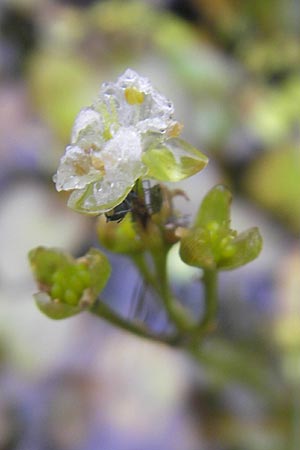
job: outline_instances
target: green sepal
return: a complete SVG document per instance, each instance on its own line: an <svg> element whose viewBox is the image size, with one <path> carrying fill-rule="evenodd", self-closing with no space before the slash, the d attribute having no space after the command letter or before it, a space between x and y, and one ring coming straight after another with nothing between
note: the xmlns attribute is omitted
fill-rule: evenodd
<svg viewBox="0 0 300 450"><path fill-rule="evenodd" d="M221 270L231 270L237 268L246 264L250 262L256 258L260 254L263 245L263 241L259 231L257 227L254 227L237 235L237 236L230 244L234 250L232 253L232 256L225 258L219 260L218 267Z"/></svg>
<svg viewBox="0 0 300 450"><path fill-rule="evenodd" d="M55 271L59 268L71 263L72 261L72 257L64 252L58 249L54 248L47 248L40 246L31 250L28 255L30 266L34 276L35 280L41 285L50 285L52 281L52 276Z"/></svg>
<svg viewBox="0 0 300 450"><path fill-rule="evenodd" d="M142 156L143 163L147 166L148 170L147 176L160 181L167 181L176 182L189 177L204 169L208 162L208 158L198 150L190 144L179 138L171 138L163 143L156 143L156 145L147 149L147 150Z"/></svg>
<svg viewBox="0 0 300 450"><path fill-rule="evenodd" d="M179 253L182 261L191 266L208 269L216 269L216 264L215 257L209 242L209 238L205 229L197 228L199 229L193 229L188 231L186 235L181 239L180 245L180 249Z"/></svg>
<svg viewBox="0 0 300 450"><path fill-rule="evenodd" d="M225 186L221 185L217 185L210 190L206 195L203 200L197 214L194 225L196 227L204 227L211 223L216 223L219 225L229 224L230 220L230 209L232 198L232 194Z"/></svg>
<svg viewBox="0 0 300 450"><path fill-rule="evenodd" d="M45 292L39 292L34 295L35 301L37 306L41 312L50 318L56 320L64 319L78 314L83 311L87 307L77 306L72 306L65 303L53 301L49 294Z"/></svg>
<svg viewBox="0 0 300 450"><path fill-rule="evenodd" d="M84 257L80 258L79 261L86 259L89 270L91 277L91 281L90 288L92 292L95 297L102 291L106 284L110 276L111 272L111 266L106 256L101 252L95 248L91 248Z"/></svg>

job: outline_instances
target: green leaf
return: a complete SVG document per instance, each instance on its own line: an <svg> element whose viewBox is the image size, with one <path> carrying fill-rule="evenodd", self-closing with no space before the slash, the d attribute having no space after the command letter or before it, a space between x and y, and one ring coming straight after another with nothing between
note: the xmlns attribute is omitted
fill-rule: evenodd
<svg viewBox="0 0 300 450"><path fill-rule="evenodd" d="M72 306L65 303L53 301L47 293L43 292L39 292L34 295L35 301L37 306L41 312L50 318L56 320L64 319L75 315L83 311L83 306Z"/></svg>
<svg viewBox="0 0 300 450"><path fill-rule="evenodd" d="M257 227L254 227L240 234L229 244L233 247L234 251L232 256L227 258L221 258L218 264L218 268L221 270L231 270L239 267L248 263L256 258L261 252L263 243L262 238Z"/></svg>
<svg viewBox="0 0 300 450"><path fill-rule="evenodd" d="M171 138L163 144L157 144L152 149L151 147L143 154L142 159L144 163L148 168L147 176L162 181L169 181L176 182L189 177L204 169L208 162L208 158L198 150L190 144L181 139L175 138Z"/></svg>
<svg viewBox="0 0 300 450"><path fill-rule="evenodd" d="M229 224L230 220L230 208L232 197L231 193L225 186L221 185L217 185L210 190L206 195L203 200L198 212L196 218L194 225L197 226L204 227L211 223L216 223L219 225Z"/></svg>

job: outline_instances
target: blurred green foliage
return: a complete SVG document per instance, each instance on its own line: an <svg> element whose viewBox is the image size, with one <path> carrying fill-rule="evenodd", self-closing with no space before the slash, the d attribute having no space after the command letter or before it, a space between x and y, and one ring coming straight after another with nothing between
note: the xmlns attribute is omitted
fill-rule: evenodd
<svg viewBox="0 0 300 450"><path fill-rule="evenodd" d="M149 3L140 1L121 1L100 2L84 9L64 8L46 22L40 30L38 46L28 62L27 73L32 96L43 117L65 144L68 140L72 123L81 106L91 103L98 85L113 73L121 72L127 66L162 67L161 75L170 79L175 89L181 90L188 102L186 106L186 133L224 161L230 156L229 163L256 158L258 163L251 165L251 175L246 173L248 194L294 230L298 230L298 216L287 212L299 192L299 187L291 182L286 170L280 171L280 181L276 185L281 185L284 192L284 204L269 182L259 182L261 195L258 194L255 171L260 180L260 164L264 167L268 157L273 165L270 153L277 150L279 142L289 141L291 147L297 147L297 131L300 117L299 78L296 74L300 66L297 38L297 29L293 24L293 1L284 6L282 1L246 2L239 3L228 0L209 2L204 0L194 5L196 27L192 27L185 21L165 11L153 8ZM231 145L245 135L246 140L232 150ZM257 146L269 156L257 157ZM255 144L252 150L247 143L248 136Z"/></svg>
<svg viewBox="0 0 300 450"><path fill-rule="evenodd" d="M300 233L300 203L299 199L300 191L300 150L296 147L287 147L283 145L281 148L265 154L258 158L249 168L245 180L245 186L250 196L280 219L286 222L294 232Z"/></svg>

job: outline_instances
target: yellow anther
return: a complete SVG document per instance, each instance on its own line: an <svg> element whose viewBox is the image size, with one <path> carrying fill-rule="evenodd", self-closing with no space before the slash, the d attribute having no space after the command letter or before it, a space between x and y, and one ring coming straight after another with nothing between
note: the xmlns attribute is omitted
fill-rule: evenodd
<svg viewBox="0 0 300 450"><path fill-rule="evenodd" d="M136 88L132 87L128 87L127 89L126 87L124 94L125 94L125 98L128 104L132 105L137 104L142 104L144 101L145 95L144 93L137 90Z"/></svg>
<svg viewBox="0 0 300 450"><path fill-rule="evenodd" d="M92 155L91 158L91 162L93 166L95 169L100 171L104 173L105 171L104 164L102 160L94 155Z"/></svg>
<svg viewBox="0 0 300 450"><path fill-rule="evenodd" d="M105 141L107 141L111 139L112 137L112 135L109 128L107 127L106 127L103 132L103 135L102 135Z"/></svg>
<svg viewBox="0 0 300 450"><path fill-rule="evenodd" d="M74 170L76 174L76 175L80 176L84 175L88 173L88 169L82 165L78 162L74 162L73 164Z"/></svg>
<svg viewBox="0 0 300 450"><path fill-rule="evenodd" d="M168 130L168 133L167 133L170 138L174 138L179 136L182 130L183 126L181 123L177 122Z"/></svg>

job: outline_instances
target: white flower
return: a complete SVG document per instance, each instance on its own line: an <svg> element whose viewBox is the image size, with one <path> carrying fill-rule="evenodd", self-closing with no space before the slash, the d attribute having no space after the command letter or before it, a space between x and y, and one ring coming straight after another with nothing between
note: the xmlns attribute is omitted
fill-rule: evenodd
<svg viewBox="0 0 300 450"><path fill-rule="evenodd" d="M124 199L133 187L137 179L146 176L162 180L175 181L186 177L202 169L207 164L207 158L198 151L180 139L176 139L182 127L172 117L174 111L173 104L161 94L153 88L149 80L140 76L128 68L115 83L104 83L100 90L99 96L92 106L81 110L76 119L72 130L71 143L66 149L54 178L57 190L72 190L68 205L77 211L92 214L99 214L112 209ZM195 163L195 167L191 170L191 158ZM163 171L161 165L165 165Z"/></svg>

